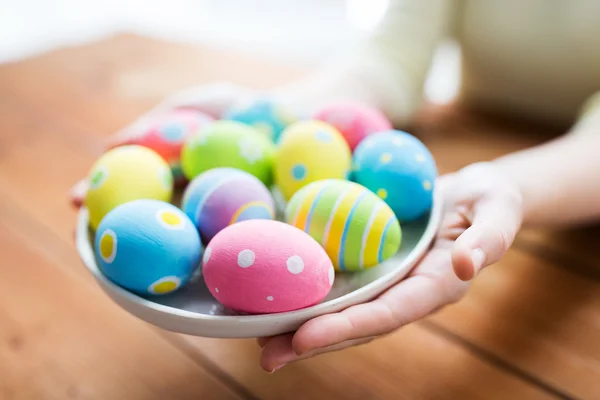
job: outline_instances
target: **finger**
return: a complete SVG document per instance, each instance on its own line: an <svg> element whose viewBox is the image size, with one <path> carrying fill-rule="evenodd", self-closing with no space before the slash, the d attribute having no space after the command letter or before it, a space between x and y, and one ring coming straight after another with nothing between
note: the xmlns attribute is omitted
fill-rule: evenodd
<svg viewBox="0 0 600 400"><path fill-rule="evenodd" d="M483 268L498 261L506 252L512 244L521 224L521 213L518 201L507 195L482 200L475 206L472 225L456 239L452 252L452 261L455 274L462 280L470 280Z"/></svg>
<svg viewBox="0 0 600 400"><path fill-rule="evenodd" d="M71 203L73 207L78 208L83 205L88 188L88 182L85 180L81 180L75 184L71 189L69 195Z"/></svg>
<svg viewBox="0 0 600 400"><path fill-rule="evenodd" d="M257 343L259 347L263 348L269 340L273 338L273 336L269 337L263 337L257 338Z"/></svg>
<svg viewBox="0 0 600 400"><path fill-rule="evenodd" d="M322 354L341 350L350 347L368 343L376 337L370 337L347 341L331 346L323 348L301 355L297 355L292 348L292 333L287 335L277 336L272 338L267 341L265 346L261 352L260 365L266 371L271 373L290 363L310 358Z"/></svg>
<svg viewBox="0 0 600 400"><path fill-rule="evenodd" d="M370 302L351 307L339 313L320 316L305 323L294 336L292 345L294 350L297 354L302 354L349 340L386 334L406 324L421 318L443 305L453 301L460 297L466 288L465 283L458 280L452 271L450 254L448 250L439 248L433 250L426 256L418 267L419 273L405 280L388 290L377 299Z"/></svg>
<svg viewBox="0 0 600 400"><path fill-rule="evenodd" d="M263 369L268 372L273 372L284 365L297 359L297 356L294 352L291 345L293 336L293 333L271 337L273 338L266 339L264 346L261 351L260 358L260 364Z"/></svg>

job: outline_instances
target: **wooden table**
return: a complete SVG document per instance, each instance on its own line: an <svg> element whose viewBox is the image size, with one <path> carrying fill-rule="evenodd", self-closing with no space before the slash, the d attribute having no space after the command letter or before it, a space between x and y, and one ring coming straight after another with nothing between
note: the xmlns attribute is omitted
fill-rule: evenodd
<svg viewBox="0 0 600 400"><path fill-rule="evenodd" d="M29 60L0 67L0 350L0 399L391 399L600 399L600 227L560 232L527 231L520 234L511 252L498 264L484 271L461 302L374 343L290 365L270 376L258 368L258 349L253 340L223 340L194 338L162 331L125 313L103 294L80 264L72 242L75 212L67 204L68 187L85 173L103 149L103 139L176 89L201 82L228 80L257 87L266 87L292 79L304 73L221 52L160 42L132 36L119 36L94 45L57 51ZM433 151L443 172L474 162L542 142L546 128L485 117L451 107L433 107L425 111L413 129Z"/></svg>

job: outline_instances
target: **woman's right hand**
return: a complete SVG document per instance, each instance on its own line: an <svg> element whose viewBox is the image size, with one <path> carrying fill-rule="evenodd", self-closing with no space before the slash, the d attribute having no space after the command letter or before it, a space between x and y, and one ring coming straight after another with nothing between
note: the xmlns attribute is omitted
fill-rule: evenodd
<svg viewBox="0 0 600 400"><path fill-rule="evenodd" d="M252 90L232 83L219 82L196 86L176 92L167 98L152 109L109 137L107 147L109 148L124 142L131 138L146 121L156 115L172 109L181 108L191 108L208 114L216 118L221 118L225 111L237 104L248 102L259 94ZM83 204L88 188L88 184L85 178L75 184L71 189L69 195L70 201L73 206L78 208Z"/></svg>

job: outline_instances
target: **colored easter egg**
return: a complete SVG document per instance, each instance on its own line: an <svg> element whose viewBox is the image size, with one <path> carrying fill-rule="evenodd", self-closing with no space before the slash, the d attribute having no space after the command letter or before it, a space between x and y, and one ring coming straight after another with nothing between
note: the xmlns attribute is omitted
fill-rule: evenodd
<svg viewBox="0 0 600 400"><path fill-rule="evenodd" d="M289 125L296 121L296 117L283 107L271 101L264 99L258 99L243 105L239 105L227 111L223 118L226 119L240 122L254 127L266 137L273 142L277 142L283 130Z"/></svg>
<svg viewBox="0 0 600 400"><path fill-rule="evenodd" d="M222 120L209 124L188 139L184 145L182 152L182 166L185 176L190 180L207 170L218 167L231 167L245 171L255 176L268 186L272 183L272 176L274 145L254 128L238 122Z"/></svg>
<svg viewBox="0 0 600 400"><path fill-rule="evenodd" d="M196 225L205 243L209 241L220 231L229 225L248 219L273 219L275 215L275 206L271 194L265 185L256 177L244 171L226 167L212 169L202 173L192 180L184 192L182 203L182 209L186 214Z"/></svg>
<svg viewBox="0 0 600 400"><path fill-rule="evenodd" d="M142 145L151 149L158 153L170 166L176 183L185 181L181 166L180 156L184 141L199 129L211 122L213 118L199 111L184 109L171 110L155 115L150 116L138 125L134 126L130 136L115 144L114 147L130 144Z"/></svg>
<svg viewBox="0 0 600 400"><path fill-rule="evenodd" d="M368 135L377 132L389 130L392 128L392 124L384 114L378 110L363 104L346 102L329 105L315 114L314 118L328 123L335 127L345 138L352 152L360 142Z"/></svg>
<svg viewBox="0 0 600 400"><path fill-rule="evenodd" d="M137 199L153 199L165 201L170 201L173 190L173 180L172 173L167 163L154 151L145 147L137 145L126 145L108 151L99 158L93 166L88 176L89 186L84 203L89 211L90 226L95 229L106 214L118 205Z"/></svg>
<svg viewBox="0 0 600 400"><path fill-rule="evenodd" d="M435 161L427 147L414 136L402 131L391 130L371 135L361 142L355 151L353 159L353 177L355 181L363 185L379 195L392 209L400 221L411 221L417 219L426 213L432 207L434 183L437 176L437 169Z"/></svg>
<svg viewBox="0 0 600 400"><path fill-rule="evenodd" d="M107 214L98 227L95 239L95 252L101 271L114 283L133 292L144 295L160 295L170 293L185 285L199 266L202 250L199 236L193 224L183 212L171 204L155 200L142 199L133 201L120 205Z"/></svg>
<svg viewBox="0 0 600 400"><path fill-rule="evenodd" d="M248 220L229 226L214 237L207 247L203 259L203 275L208 288L217 301L231 309L248 313L273 313L290 311L312 306L322 301L330 291L335 277L335 271L326 253L315 240L297 228L278 221L270 220Z"/></svg>
<svg viewBox="0 0 600 400"><path fill-rule="evenodd" d="M323 179L346 179L350 170L351 162L351 152L342 135L332 126L321 121L300 121L289 126L282 134L275 156L275 181L284 198L288 200L302 187L312 182Z"/></svg>
<svg viewBox="0 0 600 400"><path fill-rule="evenodd" d="M285 220L290 224L306 232L323 246L336 269L342 271L356 271L372 267L384 261L396 253L400 247L402 235L399 222L388 205L373 193L361 185L348 181L331 179L314 182L301 189L292 197L285 210Z"/></svg>

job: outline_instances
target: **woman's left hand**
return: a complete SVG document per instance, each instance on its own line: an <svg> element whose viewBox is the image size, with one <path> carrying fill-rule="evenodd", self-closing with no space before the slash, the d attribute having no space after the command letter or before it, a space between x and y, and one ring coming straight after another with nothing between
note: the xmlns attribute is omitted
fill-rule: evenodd
<svg viewBox="0 0 600 400"><path fill-rule="evenodd" d="M272 372L289 363L321 354L368 342L380 336L388 334L407 324L420 319L461 298L467 290L470 280L484 267L498 261L508 249L521 226L522 218L522 196L517 186L497 167L490 163L482 163L469 166L454 174L440 177L437 184L445 206L443 221L432 248L408 277L370 302L353 306L341 312L320 316L305 323L297 332L258 340L262 348L260 363L264 370Z"/></svg>

